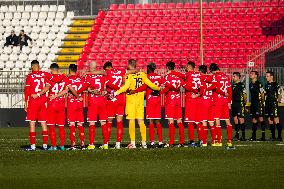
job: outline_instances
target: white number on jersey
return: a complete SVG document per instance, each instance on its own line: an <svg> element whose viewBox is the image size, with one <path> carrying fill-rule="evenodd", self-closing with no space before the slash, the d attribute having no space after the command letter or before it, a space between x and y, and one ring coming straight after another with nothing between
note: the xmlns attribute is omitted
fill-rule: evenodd
<svg viewBox="0 0 284 189"><path fill-rule="evenodd" d="M195 78L194 76L192 83L193 84L195 85L191 88L195 89L199 88L197 87L200 86L201 83L200 78Z"/></svg>
<svg viewBox="0 0 284 189"><path fill-rule="evenodd" d="M65 83L64 82L59 84L57 82L52 89L52 91L54 94L58 94L59 92L63 91L63 90Z"/></svg>
<svg viewBox="0 0 284 189"><path fill-rule="evenodd" d="M114 79L113 85L116 85L118 82L118 86L121 86L122 82L122 76L114 76L116 75L112 76L115 80Z"/></svg>
<svg viewBox="0 0 284 189"><path fill-rule="evenodd" d="M45 84L44 79L45 78L40 78L42 79L36 79L33 81L37 83L37 84L35 88L35 92L37 93L41 91L43 89L39 88L41 87L41 82L43 87L44 87L44 82Z"/></svg>

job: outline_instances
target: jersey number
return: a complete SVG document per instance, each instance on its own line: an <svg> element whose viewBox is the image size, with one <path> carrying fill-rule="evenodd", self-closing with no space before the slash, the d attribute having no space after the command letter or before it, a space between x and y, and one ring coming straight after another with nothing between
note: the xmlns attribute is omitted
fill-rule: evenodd
<svg viewBox="0 0 284 189"><path fill-rule="evenodd" d="M191 88L195 89L199 88L200 84L201 84L200 79L201 78L193 78L192 84L195 85Z"/></svg>
<svg viewBox="0 0 284 189"><path fill-rule="evenodd" d="M52 92L55 94L57 94L63 90L65 83L59 83L61 84L56 83L52 89Z"/></svg>
<svg viewBox="0 0 284 189"><path fill-rule="evenodd" d="M226 92L228 87L228 81L220 81L220 82L222 85L220 89L221 91Z"/></svg>
<svg viewBox="0 0 284 189"><path fill-rule="evenodd" d="M40 78L42 79L36 79L33 81L37 83L37 84L35 88L35 92L37 93L41 91L42 90L41 87L41 83L44 88L44 82L45 84L44 79L45 78Z"/></svg>
<svg viewBox="0 0 284 189"><path fill-rule="evenodd" d="M136 89L142 86L142 78L135 78L136 82L136 86L135 87Z"/></svg>
<svg viewBox="0 0 284 189"><path fill-rule="evenodd" d="M113 81L113 85L117 85L116 84L120 87L122 83L122 76L113 76L111 77L116 80Z"/></svg>

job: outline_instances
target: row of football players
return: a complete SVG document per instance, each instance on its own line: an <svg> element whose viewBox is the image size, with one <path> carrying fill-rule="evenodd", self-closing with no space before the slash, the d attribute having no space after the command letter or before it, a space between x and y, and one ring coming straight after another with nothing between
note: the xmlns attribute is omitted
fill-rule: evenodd
<svg viewBox="0 0 284 189"><path fill-rule="evenodd" d="M125 105L127 97L146 90L146 118L150 120L149 129L150 145L154 147L154 122L156 124L159 142L159 146L163 147L162 133L162 129L160 121L161 117L161 99L160 94L166 94L166 117L169 121L169 141L166 147L174 146L174 119L178 123L180 138L179 146L184 146L184 127L182 123L182 118L180 98L180 90L186 89L186 107L185 122L188 122L188 129L190 145L194 145L194 123L196 123L198 130L198 138L203 146L207 146L207 122L211 126L212 146L221 146L221 133L220 120L226 119L228 139L228 146L232 146L232 127L229 120L229 107L232 94L229 77L219 71L218 65L214 64L210 65L210 70L213 75L206 75L207 70L206 66L199 66L199 72L194 71L195 67L193 61L187 64L187 73L184 74L174 71L175 67L173 62L167 63L167 74L164 78L154 73L156 68L154 63L150 63L147 67L148 77L150 81L159 86L165 86L162 91L154 91L137 80L134 89L128 90L126 95L124 94L119 95L114 98L110 95L108 101L105 94L112 94L120 88L124 83L124 78L126 74L136 74L137 71L133 68L129 70L123 69L113 69L111 63L107 62L104 66L104 71L95 71L96 65L92 63L89 73L84 75L84 79L77 75L77 69L76 65L70 65L69 69L70 73L69 78L59 73L59 68L57 64L51 64L51 75L45 72L41 72L37 61L32 61L32 73L27 76L25 92L25 96L27 115L27 119L30 123L30 137L31 147L27 150L35 150L35 123L37 120L42 123L43 145L44 149L47 149L48 135L50 136L51 146L50 150L56 150L56 139L55 124L59 127L60 147L64 151L65 137L65 96L67 93L67 116L69 124L70 132L71 149L75 149L75 142L76 122L79 131L80 145L84 149L83 105L82 98L83 91L88 90L88 107L89 139L90 143L87 149L94 149L95 129L95 122L100 121L102 128L104 143L102 148L107 149L110 136L113 117L117 119L117 137L116 148L120 148L123 132L123 124L122 120L124 113ZM238 121L243 120L238 110L236 116ZM144 140L143 147L147 147ZM49 127L49 135L47 129L47 124ZM133 144L129 147L136 147ZM144 116L144 106L142 112ZM239 76L236 72L235 77ZM45 104L47 100L47 109Z"/></svg>

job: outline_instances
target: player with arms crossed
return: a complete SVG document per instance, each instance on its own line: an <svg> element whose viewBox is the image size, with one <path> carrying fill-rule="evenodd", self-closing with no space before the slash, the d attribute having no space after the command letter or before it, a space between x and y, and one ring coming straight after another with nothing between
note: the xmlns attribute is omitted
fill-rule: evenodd
<svg viewBox="0 0 284 189"><path fill-rule="evenodd" d="M29 123L30 128L29 137L30 142L31 146L25 150L32 151L36 150L35 142L36 138L36 130L35 132L36 121L40 122L42 127L43 145L43 149L47 151L48 136L47 123L46 125L47 115L47 109L46 105L47 97L45 93L49 89L43 90L48 84L50 76L50 73L40 71L39 63L36 59L31 62L31 66L32 72L26 76L26 80L25 93L24 91L25 99L25 111L27 112L26 119Z"/></svg>
<svg viewBox="0 0 284 189"><path fill-rule="evenodd" d="M234 72L233 75L232 95L232 115L234 119L235 126L235 130L236 132L234 140L239 140L239 131L241 128L242 134L242 135L240 139L241 141L245 141L246 140L245 135L245 120L244 120L246 105L246 90L245 86L241 81L241 74L238 72Z"/></svg>
<svg viewBox="0 0 284 189"><path fill-rule="evenodd" d="M212 146L222 146L222 131L221 127L220 120L225 120L227 127L227 136L228 140L227 143L228 147L232 147L232 126L230 120L229 110L231 106L232 87L230 82L230 78L225 74L221 72L218 65L214 63L212 63L209 68L211 73L213 73L213 77L212 82L216 87L213 94L214 94L214 104L213 108L215 123L216 124L214 129L216 134L215 142L214 142Z"/></svg>
<svg viewBox="0 0 284 189"><path fill-rule="evenodd" d="M137 119L139 124L142 141L142 148L147 148L146 141L146 127L144 123L144 92L138 92L140 93L131 94L127 94L126 97L126 117L129 121L129 131L131 143L128 146L128 148L136 148L135 137L135 119ZM128 90L135 90L140 87L145 83L148 86L154 90L160 90L160 88L153 83L148 79L146 74L142 72L138 72L138 73L126 75L125 84L120 89L115 92L114 91L114 96L116 96ZM131 70L136 70L136 60L130 59L128 62L128 69Z"/></svg>
<svg viewBox="0 0 284 189"><path fill-rule="evenodd" d="M149 121L149 135L150 147L153 148L155 147L155 131L154 124L156 124L158 137L158 142L159 140L158 147L160 148L164 147L163 143L161 119L161 95L159 91L153 90L145 84L140 87L134 91L134 93L141 92L146 90L146 117ZM162 87L160 86L166 82L162 76L155 73L156 65L156 64L152 62L147 65L147 76L150 81L156 85L160 87Z"/></svg>
<svg viewBox="0 0 284 189"><path fill-rule="evenodd" d="M252 120L252 135L250 140L252 141L256 141L256 133L257 129L258 121L260 122L260 126L262 135L260 139L258 140L263 141L265 141L265 130L264 111L264 98L263 100L264 94L264 90L263 86L259 80L258 82L258 72L256 71L251 71L250 74L251 83L250 83L249 87L251 98L250 113Z"/></svg>
<svg viewBox="0 0 284 189"><path fill-rule="evenodd" d="M279 103L281 98L280 91L280 87L278 83L274 81L274 73L270 71L269 71L267 72L266 73L266 78L267 84L266 84L264 89L265 91L265 114L268 119L271 132L271 136L270 140L273 141L275 141L276 140L275 133L275 124L276 126L278 131L278 135L277 139L279 141L283 141L282 138L282 126L280 123L279 118L279 114L278 101Z"/></svg>
<svg viewBox="0 0 284 189"><path fill-rule="evenodd" d="M174 71L175 67L175 63L170 61L171 62L167 62L166 66L167 72L168 73L165 77L166 82L165 83L165 88L162 92L166 94L165 108L166 118L168 120L169 128L169 142L163 147L174 147L175 129L174 122L176 119L179 130L179 145L176 147L184 147L184 126L182 122L182 117L181 96L180 91L184 83L184 82L182 78L178 77L176 72Z"/></svg>

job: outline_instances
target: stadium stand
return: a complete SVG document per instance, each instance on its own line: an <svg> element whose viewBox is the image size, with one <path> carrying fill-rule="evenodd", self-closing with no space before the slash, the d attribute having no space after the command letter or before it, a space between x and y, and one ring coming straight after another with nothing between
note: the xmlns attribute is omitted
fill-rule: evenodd
<svg viewBox="0 0 284 189"><path fill-rule="evenodd" d="M150 61L155 61L158 66L164 65L167 60L174 60L179 66L190 60L200 63L200 32L199 25L200 20L199 3L177 3L143 4L127 4L112 4L104 17L97 16L102 23L95 23L93 27L98 29L92 31L94 36L94 42L88 41L83 50L78 61L78 65L83 67L93 60L97 61L98 65L102 65L106 60L112 60L115 66L124 66L129 58L137 59L142 65ZM226 68L226 67L245 68L247 65L247 57L256 49L271 41L284 30L284 25L283 21L284 9L283 2L274 1L264 2L217 2L203 3L203 36L204 64L215 62Z"/></svg>

